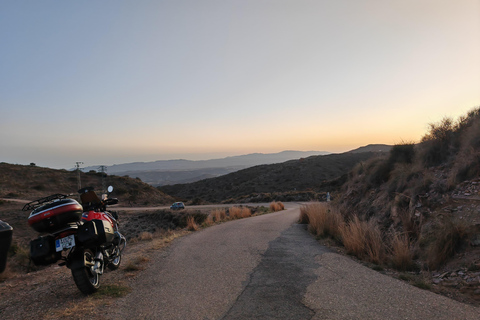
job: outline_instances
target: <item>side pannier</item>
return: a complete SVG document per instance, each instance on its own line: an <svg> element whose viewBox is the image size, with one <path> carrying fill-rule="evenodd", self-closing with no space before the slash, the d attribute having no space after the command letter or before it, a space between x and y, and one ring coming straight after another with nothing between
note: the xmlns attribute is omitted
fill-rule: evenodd
<svg viewBox="0 0 480 320"><path fill-rule="evenodd" d="M110 224L106 221L95 219L90 221L86 222L78 228L78 232L77 237L79 242L85 245L93 245L97 246L108 242L112 242L114 238L114 231Z"/></svg>
<svg viewBox="0 0 480 320"><path fill-rule="evenodd" d="M30 244L30 257L32 261L35 265L48 265L57 262L61 257L61 252L56 252L55 243L55 238L51 234L46 236L42 236L38 238L31 241Z"/></svg>

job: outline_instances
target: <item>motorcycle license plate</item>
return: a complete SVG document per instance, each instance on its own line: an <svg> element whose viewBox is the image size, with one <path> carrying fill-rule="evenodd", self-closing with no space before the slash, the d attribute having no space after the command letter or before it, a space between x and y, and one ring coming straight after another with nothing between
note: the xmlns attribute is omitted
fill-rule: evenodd
<svg viewBox="0 0 480 320"><path fill-rule="evenodd" d="M63 251L61 250L71 248L75 246L75 242L74 235L71 235L66 237L58 239L57 239L55 243L56 245L56 252Z"/></svg>

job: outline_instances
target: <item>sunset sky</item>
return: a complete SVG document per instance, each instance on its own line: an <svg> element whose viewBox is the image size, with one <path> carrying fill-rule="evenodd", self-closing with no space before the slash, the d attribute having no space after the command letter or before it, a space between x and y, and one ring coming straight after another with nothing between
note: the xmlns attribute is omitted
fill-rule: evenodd
<svg viewBox="0 0 480 320"><path fill-rule="evenodd" d="M259 152L268 153L290 150L342 152L373 143L395 144L404 141L419 141L431 123L439 121L446 116L455 118L480 105L480 0L269 0L203 1L199 0L61 1L0 1L0 162L37 165L55 168L72 168L77 160L88 166L182 158L196 160Z"/></svg>

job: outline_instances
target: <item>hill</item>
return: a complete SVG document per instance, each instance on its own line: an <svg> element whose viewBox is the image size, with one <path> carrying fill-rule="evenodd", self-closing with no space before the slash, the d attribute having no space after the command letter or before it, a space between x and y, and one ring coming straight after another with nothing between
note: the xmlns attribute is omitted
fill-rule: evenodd
<svg viewBox="0 0 480 320"><path fill-rule="evenodd" d="M256 153L238 156L207 160L201 160L197 161L180 159L176 160L163 160L151 162L137 162L107 166L107 172L111 174L126 175L139 178L143 181L155 186L160 186L170 184L186 183L219 176L257 165L279 163L290 160L303 158L315 155L323 155L329 153L322 151L282 151L284 152L270 154ZM98 166L92 166L84 169L85 171L98 170Z"/></svg>
<svg viewBox="0 0 480 320"><path fill-rule="evenodd" d="M370 145L360 147L356 149L349 151L349 153L354 153L373 152L389 152L392 148L392 146L391 145L379 144L368 144Z"/></svg>
<svg viewBox="0 0 480 320"><path fill-rule="evenodd" d="M480 107L455 120L446 117L438 123L430 124L429 130L419 143L404 143L393 146L388 154L359 164L352 170L330 208L321 221L331 221L317 229L310 227L320 237L328 235L344 247L347 252L376 265L377 270L386 267L396 269L401 272L408 272L408 276L402 276L412 283L469 303L480 304ZM307 220L316 221L309 216Z"/></svg>
<svg viewBox="0 0 480 320"><path fill-rule="evenodd" d="M359 162L367 160L379 154L372 152L334 154L319 156L313 156L297 160L293 160L278 164L262 165L256 166L215 178L198 181L193 183L159 187L160 190L184 201L230 202L235 201L270 201L274 198L281 201L298 200L307 200L318 197L317 193L332 191L341 184L341 176L346 174ZM283 194L282 198L278 197Z"/></svg>
<svg viewBox="0 0 480 320"><path fill-rule="evenodd" d="M78 176L77 172L62 170L58 170L34 166L16 165L4 163L0 163L0 198L15 198L29 200L33 200L56 193L68 194L75 193L78 189ZM164 204L171 203L173 199L157 189L145 183L138 179L134 179L107 174L105 184L115 186L111 197L118 197L121 203L134 203L137 205L145 205ZM102 173L91 172L85 173L80 171L81 186L93 186L98 193L102 190Z"/></svg>

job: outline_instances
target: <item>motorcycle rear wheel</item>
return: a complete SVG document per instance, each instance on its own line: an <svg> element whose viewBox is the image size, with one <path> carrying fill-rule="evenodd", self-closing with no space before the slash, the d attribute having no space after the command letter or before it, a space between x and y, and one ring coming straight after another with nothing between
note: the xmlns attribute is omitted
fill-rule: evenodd
<svg viewBox="0 0 480 320"><path fill-rule="evenodd" d="M84 266L84 267L73 269L71 271L76 285L81 292L86 295L91 294L97 291L100 286L100 275L92 270L92 267L88 266ZM84 255L84 260L90 262L94 263L94 257L93 253L89 250L85 250Z"/></svg>

